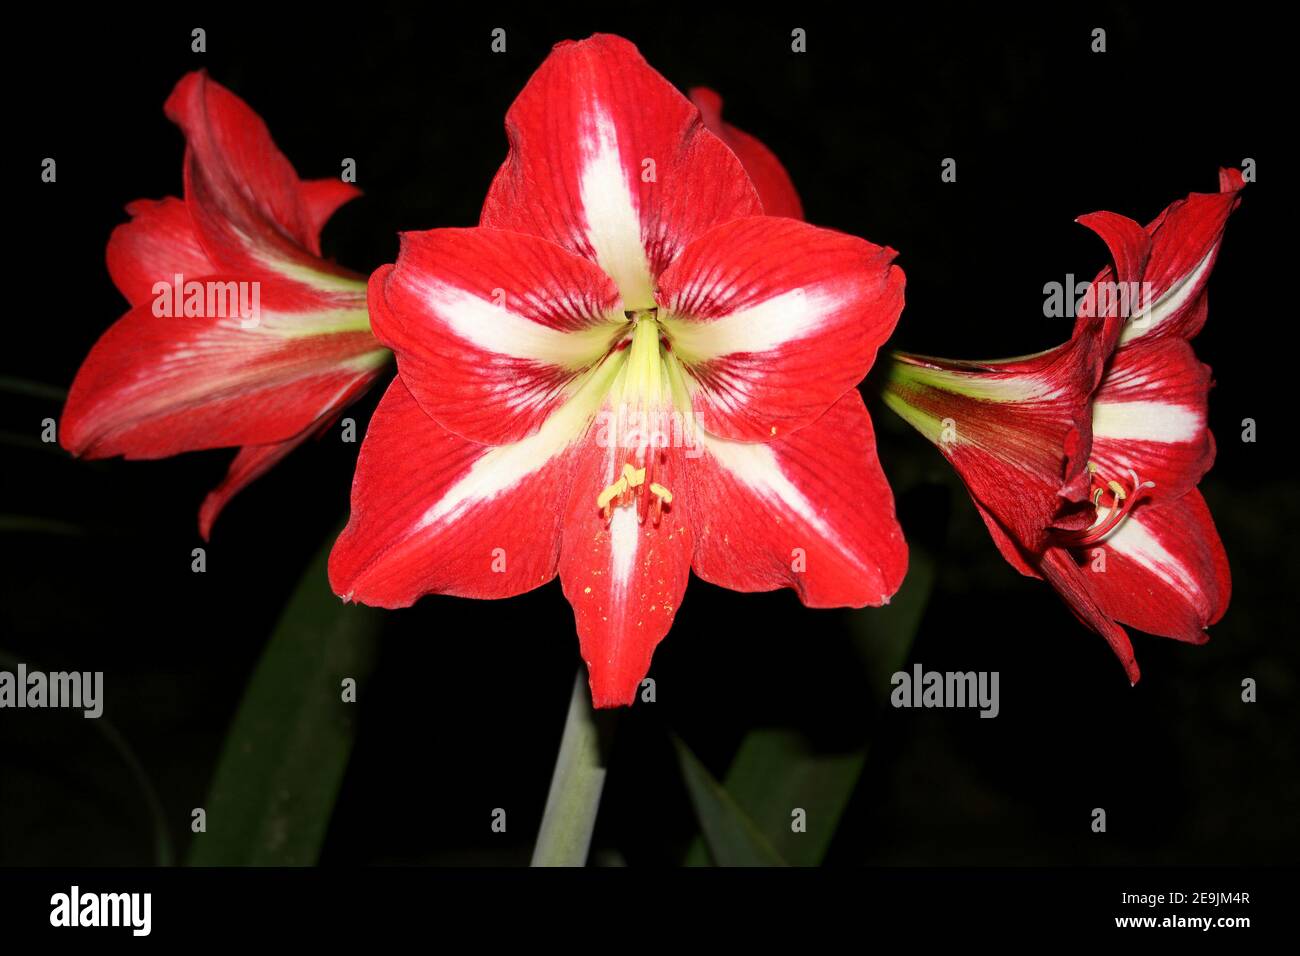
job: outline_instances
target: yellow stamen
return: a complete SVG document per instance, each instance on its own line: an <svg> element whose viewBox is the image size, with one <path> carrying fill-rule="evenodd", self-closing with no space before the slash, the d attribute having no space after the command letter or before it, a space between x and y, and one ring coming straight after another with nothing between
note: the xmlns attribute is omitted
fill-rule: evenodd
<svg viewBox="0 0 1300 956"><path fill-rule="evenodd" d="M640 486L645 481L646 471L645 467L638 469L634 468L630 463L624 463L622 471L622 476L621 481L626 481L628 487L633 488Z"/></svg>
<svg viewBox="0 0 1300 956"><path fill-rule="evenodd" d="M671 504L673 496L671 492L665 487L657 483L652 482L649 486L649 490L664 504Z"/></svg>
<svg viewBox="0 0 1300 956"><path fill-rule="evenodd" d="M1098 470L1090 461L1087 468L1094 477L1091 500L1096 510L1096 519L1090 527L1078 530L1058 532L1055 539L1064 546L1075 548L1086 547L1103 542L1117 529L1142 499L1147 489L1156 487L1152 481L1141 481L1136 473L1131 470L1132 486L1127 488L1117 480L1105 480L1104 485L1100 484L1104 479L1097 474ZM1102 500L1108 489L1112 495L1114 503L1103 507Z"/></svg>
<svg viewBox="0 0 1300 956"><path fill-rule="evenodd" d="M603 511L608 511L611 502L623 494L628 488L627 479L622 476L619 480L605 488L598 496L597 501L598 507Z"/></svg>

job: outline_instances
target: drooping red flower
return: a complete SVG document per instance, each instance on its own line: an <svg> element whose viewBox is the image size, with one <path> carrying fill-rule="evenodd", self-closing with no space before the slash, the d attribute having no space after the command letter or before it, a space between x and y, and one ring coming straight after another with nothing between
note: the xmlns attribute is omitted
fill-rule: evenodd
<svg viewBox="0 0 1300 956"><path fill-rule="evenodd" d="M600 36L555 47L506 115L510 152L489 190L479 227L404 234L398 261L371 277L369 302L376 335L397 352L399 373L370 422L353 485L351 519L330 557L331 584L344 599L386 607L407 606L428 592L492 599L522 593L559 576L571 604L596 706L629 704L681 601L690 569L706 581L746 592L792 586L809 607L879 605L896 591L906 567L906 549L876 456L871 422L856 387L894 326L903 304L903 277L889 249L790 219L768 217L737 156L704 126L699 112L619 37Z"/></svg>
<svg viewBox="0 0 1300 956"><path fill-rule="evenodd" d="M1189 343L1207 320L1206 285L1217 257L1227 219L1240 201L1241 173L1223 169L1218 194L1192 194L1168 207L1147 228L1114 213L1096 213L1079 219L1105 239L1114 263L1098 275L1082 303L1070 342L1042 354L1000 361L969 362L896 354L886 388L886 403L939 447L959 473L1004 558L1023 574L1048 579L1084 623L1107 639L1134 683L1140 674L1124 624L1160 636L1201 644L1227 608L1231 586L1226 554L1197 485L1214 460L1215 445L1205 422L1211 371L1198 361Z"/></svg>
<svg viewBox="0 0 1300 956"><path fill-rule="evenodd" d="M341 410L372 383L390 354L370 334L363 278L320 257L320 229L340 205L359 194L355 187L336 179L302 181L274 144L262 120L243 101L199 71L181 78L164 109L185 134L184 199L140 200L126 207L133 219L114 230L106 250L109 273L132 308L96 342L74 380L59 428L61 444L73 454L94 457L158 458L200 449L240 447L226 478L202 503L199 528L205 539L219 511L237 493L310 436L331 425Z"/></svg>

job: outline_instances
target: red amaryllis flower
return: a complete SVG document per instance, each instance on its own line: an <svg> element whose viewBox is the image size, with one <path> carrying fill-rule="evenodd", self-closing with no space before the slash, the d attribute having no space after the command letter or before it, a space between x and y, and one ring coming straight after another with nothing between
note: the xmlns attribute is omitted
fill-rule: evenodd
<svg viewBox="0 0 1300 956"><path fill-rule="evenodd" d="M229 91L197 71L182 78L165 104L165 112L185 133L184 199L140 200L126 207L133 219L113 231L107 250L108 271L132 308L92 347L72 386L59 431L62 445L77 456L158 458L194 450L242 445L224 481L208 495L200 510L200 529L205 539L216 516L230 498L308 437L331 425L342 408L369 386L390 354L370 334L363 278L321 258L319 232L335 210L359 191L337 179L300 180L256 113Z"/></svg>
<svg viewBox="0 0 1300 956"><path fill-rule="evenodd" d="M961 362L901 354L895 356L886 388L886 403L939 447L957 469L1003 556L1024 574L1049 580L1081 620L1107 639L1135 683L1140 673L1123 623L1152 634L1200 644L1226 609L1231 591L1228 564L1211 516L1196 486L1214 459L1214 443L1205 423L1210 370L1196 359L1189 343L1206 321L1206 288L1228 217L1238 204L1242 178L1236 170L1222 170L1218 194L1193 194L1171 205L1146 228L1113 213L1096 213L1079 219L1106 240L1115 264L1100 273L1083 301L1071 341L1046 353L1003 361Z"/></svg>
<svg viewBox="0 0 1300 956"><path fill-rule="evenodd" d="M489 599L519 594L559 576L572 605L597 707L630 703L681 601L690 569L707 581L746 592L792 586L807 606L880 605L898 588L907 553L857 385L899 318L904 281L889 249L790 219L765 217L754 187L733 152L703 126L699 112L619 37L599 36L555 47L506 116L511 150L490 188L479 227L404 234L398 261L372 276L369 299L376 335L397 352L399 374L371 420L354 479L351 519L330 557L331 585L346 599L387 607L405 606L431 592Z"/></svg>

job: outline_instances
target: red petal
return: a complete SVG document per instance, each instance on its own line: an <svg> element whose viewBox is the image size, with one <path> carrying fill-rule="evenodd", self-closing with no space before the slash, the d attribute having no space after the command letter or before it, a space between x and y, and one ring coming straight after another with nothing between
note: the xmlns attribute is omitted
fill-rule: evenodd
<svg viewBox="0 0 1300 956"><path fill-rule="evenodd" d="M1117 350L1094 399L1092 411L1093 444L1090 457L1102 477L1130 484L1132 472L1143 482L1155 482L1148 495L1164 499L1177 499L1193 487L1214 461L1214 442L1207 428L1207 397L1210 384L1210 369L1198 361L1190 346L1179 338L1161 337L1142 340L1142 345Z"/></svg>
<svg viewBox="0 0 1300 956"><path fill-rule="evenodd" d="M1135 685L1140 678L1140 670L1127 632L1099 607L1093 595L1087 564L1080 566L1080 559L1064 549L1052 547L1045 552L1040 566L1044 576L1054 587L1080 621L1105 638L1122 664L1131 683Z"/></svg>
<svg viewBox="0 0 1300 956"><path fill-rule="evenodd" d="M1102 211L1078 217L1076 221L1097 233L1106 243L1114 264L1114 274L1118 282L1128 285L1141 280L1151 251L1148 235L1135 221L1115 213ZM1096 298L1090 298L1086 301L1095 306ZM1105 312L1093 310L1088 314L1097 315ZM1101 300L1105 303L1114 300Z"/></svg>
<svg viewBox="0 0 1300 956"><path fill-rule="evenodd" d="M997 516L972 495L972 501L999 551L1007 562L1022 575L1038 579L1043 578L1034 565L1035 558L1025 553L1022 546L1002 525Z"/></svg>
<svg viewBox="0 0 1300 956"><path fill-rule="evenodd" d="M447 428L474 441L497 443L515 441L534 431L568 396L575 379L608 353L616 338L628 329L614 283L594 264L534 236L480 228L439 230L404 234L396 267L383 267L372 277L369 296L374 334L396 351L402 378L426 412Z"/></svg>
<svg viewBox="0 0 1300 956"><path fill-rule="evenodd" d="M1150 251L1150 241L1145 231L1133 220L1114 213L1103 211L1078 217L1076 221L1097 233L1107 245L1113 264L1103 268L1093 280L1078 313L1071 340L1080 345L1087 345L1099 360L1095 370L1100 373L1100 366L1112 353L1130 318L1143 310L1147 304L1142 285L1143 273Z"/></svg>
<svg viewBox="0 0 1300 956"><path fill-rule="evenodd" d="M199 515L200 534L205 541L209 539L214 522L229 501L253 481L267 472L314 433L316 429L306 429L300 435L282 442L265 445L251 445L241 448L234 458L224 479L214 490L207 495L200 508Z"/></svg>
<svg viewBox="0 0 1300 956"><path fill-rule="evenodd" d="M133 306L153 301L155 282L164 281L170 284L178 274L187 277L205 276L215 271L197 238L187 207L182 200L169 197L159 201L139 200L128 205L126 210L133 220L116 227L109 240L106 259L109 272L116 286Z"/></svg>
<svg viewBox="0 0 1300 956"><path fill-rule="evenodd" d="M299 186L300 201L304 211L308 242L307 249L320 257L319 234L336 210L349 201L361 195L360 189L337 178L331 177L323 179L300 181Z"/></svg>
<svg viewBox="0 0 1300 956"><path fill-rule="evenodd" d="M329 564L331 586L343 599L385 608L406 607L427 592L478 598L501 598L529 591L556 575L560 521L571 478L573 454L566 448L541 450L532 438L513 446L492 446L467 441L448 431L426 415L399 378L395 378L374 413L361 448L352 489L350 521L333 548Z"/></svg>
<svg viewBox="0 0 1300 956"><path fill-rule="evenodd" d="M1232 586L1226 555L1209 511L1199 491L1194 489L1177 500L1155 500L1137 505L1128 518L1102 543L1106 556L1104 573L1093 571L1090 550L1082 567L1094 600L1107 616L1148 633L1198 644L1208 639L1205 629L1220 619L1227 608Z"/></svg>
<svg viewBox="0 0 1300 956"><path fill-rule="evenodd" d="M527 84L506 115L511 151L492 184L482 212L481 225L537 235L600 264L619 286L627 309L652 308L654 280L685 245L722 221L763 212L757 194L735 155L704 127L697 109L646 63L633 44L616 36L596 35L584 41L559 43Z"/></svg>
<svg viewBox="0 0 1300 956"><path fill-rule="evenodd" d="M156 458L198 449L279 442L294 437L317 420L354 399L373 379L388 357L369 332L328 325L350 317L352 323L364 323L364 303L354 296L333 299L338 312L298 313L306 287L263 280L260 285L261 321L255 328L241 328L240 318L160 317L149 304L137 306L105 332L85 360L71 388L60 430L61 443L74 454L101 457L121 454L131 458ZM219 283L239 281L230 276L211 276L195 281Z"/></svg>
<svg viewBox="0 0 1300 956"><path fill-rule="evenodd" d="M1221 191L1217 193L1193 193L1167 207L1145 230L1151 235L1151 250L1143 278L1150 286L1151 308L1149 313L1135 318L1125 330L1122 342L1170 336L1190 339L1198 333L1205 320L1203 293L1215 263L1228 218L1240 203L1241 177L1234 169L1221 172Z"/></svg>
<svg viewBox="0 0 1300 956"><path fill-rule="evenodd" d="M199 71L182 77L164 107L167 114L186 134L185 197L198 234L207 254L220 270L246 274L304 270L325 275L353 275L318 258L322 203L337 202L338 196L321 197L317 187L308 187L306 197L293 167L274 144L262 119L235 95Z"/></svg>
<svg viewBox="0 0 1300 956"><path fill-rule="evenodd" d="M616 442L603 447L594 428L579 452L572 489L565 511L559 570L565 594L573 607L583 658L587 662L594 706L605 707L631 704L648 669L654 649L668 631L687 585L692 551L691 517L687 512L683 451L678 447L658 449L645 480L666 487L674 496L657 521L652 514L641 524L635 506L612 507L608 520L596 502L601 492L616 480L627 456Z"/></svg>
<svg viewBox="0 0 1300 956"><path fill-rule="evenodd" d="M1170 205L1143 230L1125 217L1102 211L1077 220L1095 230L1107 241L1118 270L1119 282L1129 284L1114 290L1119 293L1129 292L1133 304L1121 329L1120 345L1146 338L1175 337L1189 339L1197 335L1206 317L1203 293L1214 264L1228 217L1240 202L1241 176L1236 170L1220 171L1221 192L1209 194L1194 193ZM1107 266L1094 281L1094 288L1115 281L1116 272ZM1096 314L1091 296L1080 316Z"/></svg>
<svg viewBox="0 0 1300 956"><path fill-rule="evenodd" d="M903 306L904 275L892 262L895 252L857 238L787 219L751 217L720 225L688 246L660 279L658 295L664 325L674 352L693 375L693 402L702 427L718 436L764 442L789 433L813 421L867 374L879 346L890 336Z"/></svg>
<svg viewBox="0 0 1300 956"><path fill-rule="evenodd" d="M1235 168L1220 168L1219 173L1219 184L1220 192L1226 193L1238 191L1244 188L1245 184L1244 176L1240 170Z"/></svg>
<svg viewBox="0 0 1300 956"><path fill-rule="evenodd" d="M738 591L764 591L782 587L795 588L804 604L813 607L882 605L897 591L907 567L907 547L894 513L892 492L878 463L871 421L857 389L848 391L820 419L784 438L767 444L705 439L703 457L690 461L690 511L695 533L694 570L703 580Z"/></svg>
<svg viewBox="0 0 1300 956"><path fill-rule="evenodd" d="M1121 660L1134 684L1140 675L1129 639L1119 622L1152 634L1198 644L1209 639L1204 629L1220 620L1229 602L1231 587L1229 565L1209 512L1199 492L1194 489L1179 500L1141 503L1103 544L1075 553L1052 547L1044 556L1042 571L1080 619L1106 638ZM1104 551L1104 565L1099 561L1098 550Z"/></svg>
<svg viewBox="0 0 1300 956"><path fill-rule="evenodd" d="M1025 573L1025 556L1041 554L1054 523L1066 527L1093 520L1092 506L1075 516L1071 502L1086 502L1089 481L1085 467L1090 443L1090 394L1103 357L1094 354L1095 337L1083 334L1068 344L1040 355L1003 362L964 362L896 354L884 394L886 404L933 442L957 470L983 515L1016 543L1011 549L997 532L994 539L1012 564ZM1061 521L1064 508L1070 520Z"/></svg>
<svg viewBox="0 0 1300 956"><path fill-rule="evenodd" d="M723 100L719 94L707 87L694 87L689 92L690 99L699 108L706 127L723 141L740 160L754 185L767 215L785 217L802 220L804 216L802 204L789 175L775 154L756 138L721 119Z"/></svg>

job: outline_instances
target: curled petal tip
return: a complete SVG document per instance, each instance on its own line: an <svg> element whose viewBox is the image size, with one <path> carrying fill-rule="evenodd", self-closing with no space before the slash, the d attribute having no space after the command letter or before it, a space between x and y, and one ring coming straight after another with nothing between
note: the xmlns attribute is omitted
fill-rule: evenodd
<svg viewBox="0 0 1300 956"><path fill-rule="evenodd" d="M1233 192L1241 190L1246 185L1242 171L1234 167L1224 167L1219 169L1219 192Z"/></svg>

